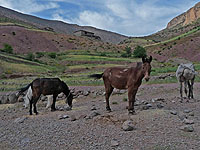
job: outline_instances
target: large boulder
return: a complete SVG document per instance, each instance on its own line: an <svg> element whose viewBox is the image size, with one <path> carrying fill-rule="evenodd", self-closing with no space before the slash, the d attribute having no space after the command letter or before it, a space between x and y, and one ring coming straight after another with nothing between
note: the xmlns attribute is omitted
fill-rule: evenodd
<svg viewBox="0 0 200 150"><path fill-rule="evenodd" d="M18 98L15 93L12 93L8 96L9 102L10 103L12 104L17 102Z"/></svg>
<svg viewBox="0 0 200 150"><path fill-rule="evenodd" d="M135 129L132 121L130 120L128 120L124 122L122 126L122 129L125 131L131 131Z"/></svg>
<svg viewBox="0 0 200 150"><path fill-rule="evenodd" d="M1 104L7 104L9 102L8 97L7 95L5 95L1 96L1 100L0 98Z"/></svg>

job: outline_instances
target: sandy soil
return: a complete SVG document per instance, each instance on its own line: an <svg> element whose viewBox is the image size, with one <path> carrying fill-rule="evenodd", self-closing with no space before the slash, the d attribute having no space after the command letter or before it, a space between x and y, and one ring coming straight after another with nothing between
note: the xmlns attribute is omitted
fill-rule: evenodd
<svg viewBox="0 0 200 150"><path fill-rule="evenodd" d="M40 101L37 106L40 114L31 116L28 115L28 109L23 108L21 103L2 105L0 105L0 149L4 150L17 149L31 150L34 149L45 149L52 150L56 149L83 150L94 150L98 149L105 150L113 149L130 150L183 150L198 150L200 143L200 113L199 109L200 103L200 96L198 95L200 83L196 83L194 87L194 93L195 99L188 102L186 98L180 103L178 84L143 85L140 88L137 94L137 102L138 106L135 106L137 115L128 115L126 108L127 102L122 100L127 97L127 93L119 95L112 95L110 101L112 112L108 114L105 110L105 102L103 96L95 96L91 94L89 96L77 98L74 102L73 109L70 111L60 111L52 112L46 109L44 102ZM194 121L193 127L195 131L191 132L187 132L180 130L180 127L184 125L182 119L185 117ZM132 120L135 130L131 131L123 131L122 126L123 122L127 120ZM63 100L57 101L57 107L66 105ZM147 103L152 104L151 108L144 110L144 107ZM70 118L62 119L58 118L63 115L67 115ZM172 110L177 112L176 116L170 113ZM15 119L19 118L24 120L20 122ZM94 112L101 114L95 117ZM163 105L163 108L158 108L158 105ZM79 88L90 88L88 87L76 87ZM99 89L104 87L95 87Z"/></svg>

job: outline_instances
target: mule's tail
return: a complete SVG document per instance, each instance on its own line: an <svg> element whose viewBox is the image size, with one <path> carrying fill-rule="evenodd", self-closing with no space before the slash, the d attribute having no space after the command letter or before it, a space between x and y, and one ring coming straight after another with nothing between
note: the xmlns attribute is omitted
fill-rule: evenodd
<svg viewBox="0 0 200 150"><path fill-rule="evenodd" d="M28 90L25 96L24 97L24 107L27 108L32 97L32 89L30 85L28 89Z"/></svg>
<svg viewBox="0 0 200 150"><path fill-rule="evenodd" d="M19 96L24 92L27 90L28 90L28 88L32 85L32 81L31 83L27 85L27 86L20 89L17 95L18 96Z"/></svg>
<svg viewBox="0 0 200 150"><path fill-rule="evenodd" d="M100 74L93 74L88 76L92 78L98 79L102 78L103 74L104 73Z"/></svg>

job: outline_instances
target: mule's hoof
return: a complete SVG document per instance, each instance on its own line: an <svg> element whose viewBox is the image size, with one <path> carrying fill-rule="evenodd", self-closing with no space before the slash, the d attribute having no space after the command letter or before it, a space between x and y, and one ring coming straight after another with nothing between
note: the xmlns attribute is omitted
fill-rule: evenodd
<svg viewBox="0 0 200 150"><path fill-rule="evenodd" d="M40 113L36 112L34 113L37 115Z"/></svg>
<svg viewBox="0 0 200 150"><path fill-rule="evenodd" d="M134 111L129 111L128 114L131 115L136 115L136 112Z"/></svg>
<svg viewBox="0 0 200 150"><path fill-rule="evenodd" d="M51 109L52 112L56 111L58 109L53 108L55 109Z"/></svg>
<svg viewBox="0 0 200 150"><path fill-rule="evenodd" d="M105 110L109 113L113 111L111 110Z"/></svg>

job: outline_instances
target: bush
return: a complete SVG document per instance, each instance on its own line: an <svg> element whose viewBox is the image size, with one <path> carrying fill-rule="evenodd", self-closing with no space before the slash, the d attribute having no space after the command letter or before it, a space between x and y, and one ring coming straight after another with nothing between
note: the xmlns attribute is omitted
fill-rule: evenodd
<svg viewBox="0 0 200 150"><path fill-rule="evenodd" d="M4 48L0 50L7 53L13 53L13 49L12 46L6 43L4 44Z"/></svg>
<svg viewBox="0 0 200 150"><path fill-rule="evenodd" d="M145 48L144 48L141 46L137 46L133 52L133 56L139 58L146 57L147 56Z"/></svg>
<svg viewBox="0 0 200 150"><path fill-rule="evenodd" d="M40 58L44 56L44 53L42 52L36 52L36 58Z"/></svg>
<svg viewBox="0 0 200 150"><path fill-rule="evenodd" d="M29 59L27 60L33 61L35 59L35 55L32 53L28 53L26 57L26 59Z"/></svg>
<svg viewBox="0 0 200 150"><path fill-rule="evenodd" d="M122 53L121 56L122 57L127 57L127 54L126 53Z"/></svg>
<svg viewBox="0 0 200 150"><path fill-rule="evenodd" d="M122 52L121 57L131 57L131 48L130 47L126 47L125 49L125 53L123 53Z"/></svg>
<svg viewBox="0 0 200 150"><path fill-rule="evenodd" d="M101 56L106 56L106 53L105 52L101 52L100 55Z"/></svg>
<svg viewBox="0 0 200 150"><path fill-rule="evenodd" d="M131 48L130 47L126 47L125 49L127 56L127 57L131 57Z"/></svg>
<svg viewBox="0 0 200 150"><path fill-rule="evenodd" d="M56 57L56 53L54 52L52 52L48 54L48 56L55 59Z"/></svg>

